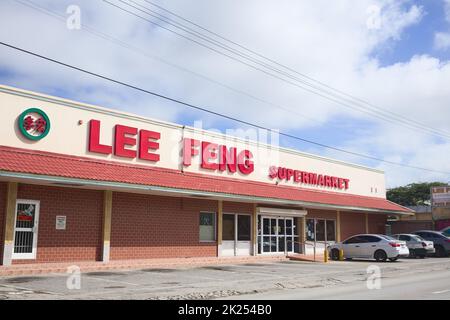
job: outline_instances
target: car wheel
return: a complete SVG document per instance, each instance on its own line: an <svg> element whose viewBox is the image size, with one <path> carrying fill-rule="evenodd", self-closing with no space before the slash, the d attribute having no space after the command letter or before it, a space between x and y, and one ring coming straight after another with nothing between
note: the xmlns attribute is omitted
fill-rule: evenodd
<svg viewBox="0 0 450 320"><path fill-rule="evenodd" d="M392 262L394 262L398 260L398 257L393 257L395 258L390 258L388 259Z"/></svg>
<svg viewBox="0 0 450 320"><path fill-rule="evenodd" d="M337 261L335 260L339 260L339 250L337 249L332 249L331 252L331 259Z"/></svg>
<svg viewBox="0 0 450 320"><path fill-rule="evenodd" d="M436 251L436 256L439 257L446 257L447 255L447 254L445 250L442 246L439 245L435 247Z"/></svg>
<svg viewBox="0 0 450 320"><path fill-rule="evenodd" d="M381 250L377 250L374 254L374 257L377 262L381 262L379 261L385 262L387 259L387 255L385 251Z"/></svg>
<svg viewBox="0 0 450 320"><path fill-rule="evenodd" d="M420 255L419 258L421 259L423 259L427 256L423 255Z"/></svg>

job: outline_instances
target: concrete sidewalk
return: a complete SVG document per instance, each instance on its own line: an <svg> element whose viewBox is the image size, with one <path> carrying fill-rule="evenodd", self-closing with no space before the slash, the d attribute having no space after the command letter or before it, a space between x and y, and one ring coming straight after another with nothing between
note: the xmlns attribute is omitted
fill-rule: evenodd
<svg viewBox="0 0 450 320"><path fill-rule="evenodd" d="M81 272L87 272L113 270L135 270L147 268L176 268L220 264L238 264L256 262L264 262L285 261L289 259L284 256L247 256L245 257L211 257L189 258L176 258L154 259L130 260L114 260L107 263L96 261L86 261L59 263L18 264L10 266L0 266L0 276L7 276L30 275L56 273L66 273L69 267L74 266L79 267Z"/></svg>
<svg viewBox="0 0 450 320"><path fill-rule="evenodd" d="M188 265L184 268L178 263L167 268L159 268L154 264L148 268L141 268L134 270L81 272L79 275L63 273L28 276L10 276L0 277L0 299L22 300L26 299L53 300L68 299L73 300L86 299L91 300L118 299L148 300L221 299L263 299L267 298L284 299L345 298L343 299L435 298L448 299L450 291L450 258L404 259L394 262L379 262L363 260L343 261L333 261L329 263L317 263L268 259L261 259L217 259L209 265ZM381 290L369 290L367 284L374 266L379 266L381 285ZM217 263L231 260L231 264Z"/></svg>

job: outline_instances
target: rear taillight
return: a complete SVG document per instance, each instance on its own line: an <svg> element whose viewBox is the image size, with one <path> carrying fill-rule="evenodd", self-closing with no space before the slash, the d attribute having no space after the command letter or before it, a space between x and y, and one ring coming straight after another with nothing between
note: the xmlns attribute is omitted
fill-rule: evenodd
<svg viewBox="0 0 450 320"><path fill-rule="evenodd" d="M422 246L425 247L428 245L424 242L422 242Z"/></svg>
<svg viewBox="0 0 450 320"><path fill-rule="evenodd" d="M389 245L393 247L399 247L402 245L400 243L390 242L389 241Z"/></svg>
<svg viewBox="0 0 450 320"><path fill-rule="evenodd" d="M445 241L449 243L450 243L450 239L446 239Z"/></svg>

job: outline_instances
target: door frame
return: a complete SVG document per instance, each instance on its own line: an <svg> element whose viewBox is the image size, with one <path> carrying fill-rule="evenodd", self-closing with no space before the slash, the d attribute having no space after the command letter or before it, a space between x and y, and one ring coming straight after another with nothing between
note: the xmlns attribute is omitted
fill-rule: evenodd
<svg viewBox="0 0 450 320"><path fill-rule="evenodd" d="M41 201L37 200L17 199L16 201L15 210L13 238L13 243L12 258L13 260L24 259L36 259L37 253L37 244L39 225L40 203ZM16 236L17 214L18 207L19 203L22 204L31 204L35 205L35 209L34 224L32 232L33 232L33 238L32 253L16 253L14 252Z"/></svg>
<svg viewBox="0 0 450 320"><path fill-rule="evenodd" d="M286 232L283 236L285 240L285 249L287 246L287 237L291 238L295 241L294 218L290 216L277 216L265 215L261 215L261 236L260 234L261 241L259 241L261 255L284 255L285 252L290 253L294 253L294 242L292 245L292 250L289 252L286 248L284 252L278 251L280 234L279 236L278 232L279 220L283 220L286 222L287 219L291 220L292 224L291 225L292 231L292 235L286 235ZM275 218L276 222L277 231L275 235L267 234L269 235L263 234L264 227L264 219L270 220ZM277 251L273 252L266 252L262 249L264 248L263 241L264 237L276 237L276 243ZM286 230L286 224L284 229Z"/></svg>
<svg viewBox="0 0 450 320"><path fill-rule="evenodd" d="M253 222L252 224L253 215L250 213L241 213L227 212L223 212L223 215L233 215L234 217L234 240L222 240L222 244L223 242L227 242L229 243L234 242L234 255L232 256L238 256L237 254L237 250L238 242L245 243L245 242L249 242L249 256L251 256L253 251L252 235L253 233ZM238 216L240 215L245 216L249 216L250 218L250 240L248 241L239 241L238 238Z"/></svg>

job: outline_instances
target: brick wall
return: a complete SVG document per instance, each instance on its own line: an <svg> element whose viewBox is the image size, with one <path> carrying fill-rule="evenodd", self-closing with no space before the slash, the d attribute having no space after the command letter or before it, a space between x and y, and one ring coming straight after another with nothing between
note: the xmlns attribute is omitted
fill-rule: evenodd
<svg viewBox="0 0 450 320"><path fill-rule="evenodd" d="M3 256L4 235L5 223L5 219L6 213L5 215L6 207L6 188L7 184L3 182L0 182L0 265L2 264Z"/></svg>
<svg viewBox="0 0 450 320"><path fill-rule="evenodd" d="M190 257L217 256L217 242L199 242L199 211L206 211L217 212L218 201L145 195L122 193L113 193L113 200L111 240L111 259L163 258L174 257Z"/></svg>
<svg viewBox="0 0 450 320"><path fill-rule="evenodd" d="M252 214L253 212L253 204L251 203L243 203L227 202L223 202L223 212L226 213L243 213Z"/></svg>
<svg viewBox="0 0 450 320"><path fill-rule="evenodd" d="M385 214L370 214L368 215L369 225L369 233L381 234L385 234L386 232L387 215Z"/></svg>
<svg viewBox="0 0 450 320"><path fill-rule="evenodd" d="M324 219L337 220L337 211L331 211L312 209L307 209L307 212L306 219L316 218L319 219Z"/></svg>
<svg viewBox="0 0 450 320"><path fill-rule="evenodd" d="M357 234L366 233L365 226L365 214L361 212L341 212L340 216L341 218L341 239L342 241L351 236Z"/></svg>
<svg viewBox="0 0 450 320"><path fill-rule="evenodd" d="M99 260L101 256L102 244L102 231L103 195L102 191L76 189L70 188L51 187L19 184L18 195L18 199L40 200L40 209L38 239L37 260L13 260L13 263L56 262L68 261ZM57 215L65 215L67 218L67 223L66 230L56 230L55 225L55 220Z"/></svg>
<svg viewBox="0 0 450 320"><path fill-rule="evenodd" d="M217 255L217 242L199 242L199 211L217 212L218 203L214 200L194 199L123 193L113 192L111 245L111 259L135 259L181 257L204 257ZM14 260L13 263L54 262L66 261L101 260L102 243L103 191L19 184L18 199L41 200L39 226L37 260ZM341 238L344 239L354 234L365 232L365 217L364 213L341 212ZM253 213L253 203L244 203L223 202L223 212L236 213ZM0 238L3 242L6 199L6 183L0 182ZM369 219L369 232L384 233L385 215L370 214ZM317 218L336 219L336 211L308 210L307 218ZM57 215L67 215L67 230L55 230L55 219ZM3 246L0 246L0 260L2 256Z"/></svg>

